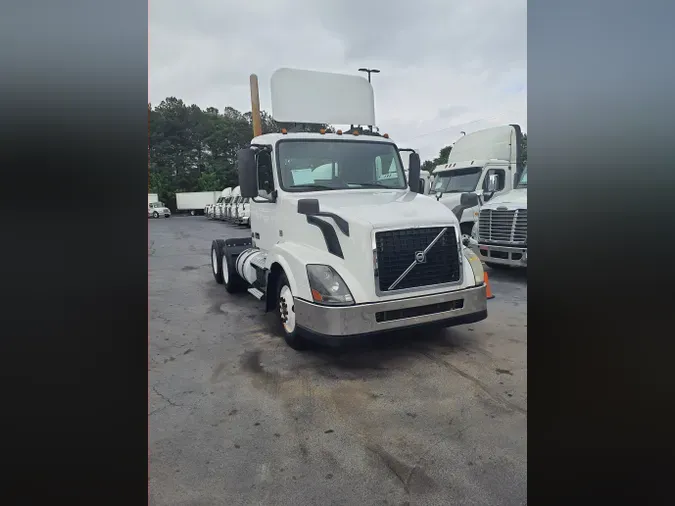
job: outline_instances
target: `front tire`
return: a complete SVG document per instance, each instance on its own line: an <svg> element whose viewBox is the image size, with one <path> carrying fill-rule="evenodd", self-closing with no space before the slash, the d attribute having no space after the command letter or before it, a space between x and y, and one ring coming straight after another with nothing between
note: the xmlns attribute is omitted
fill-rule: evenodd
<svg viewBox="0 0 675 506"><path fill-rule="evenodd" d="M159 217L159 215L157 211L154 211L153 214L153 218L155 218L155 219Z"/></svg>
<svg viewBox="0 0 675 506"><path fill-rule="evenodd" d="M307 349L308 343L299 333L295 317L293 294L286 275L282 272L279 277L277 288L277 316L278 326L288 346L295 350L300 351Z"/></svg>

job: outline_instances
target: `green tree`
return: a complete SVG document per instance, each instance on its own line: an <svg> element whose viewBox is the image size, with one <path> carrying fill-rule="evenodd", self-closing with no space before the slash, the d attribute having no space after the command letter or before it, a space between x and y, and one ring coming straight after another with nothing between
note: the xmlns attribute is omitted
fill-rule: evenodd
<svg viewBox="0 0 675 506"><path fill-rule="evenodd" d="M436 166L447 163L448 158L450 153L452 149L452 145L447 145L440 150L438 156L432 160L427 160L423 162L422 166L422 170L433 171Z"/></svg>

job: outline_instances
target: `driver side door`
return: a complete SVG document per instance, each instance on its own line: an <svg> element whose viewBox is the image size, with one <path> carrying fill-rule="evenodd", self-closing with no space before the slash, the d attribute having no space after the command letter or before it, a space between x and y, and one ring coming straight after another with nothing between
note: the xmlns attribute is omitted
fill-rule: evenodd
<svg viewBox="0 0 675 506"><path fill-rule="evenodd" d="M261 149L256 155L256 166L258 186L258 196L251 200L251 232L254 245L264 250L268 250L279 241L278 211L280 206L274 200L275 188L273 162L270 152Z"/></svg>

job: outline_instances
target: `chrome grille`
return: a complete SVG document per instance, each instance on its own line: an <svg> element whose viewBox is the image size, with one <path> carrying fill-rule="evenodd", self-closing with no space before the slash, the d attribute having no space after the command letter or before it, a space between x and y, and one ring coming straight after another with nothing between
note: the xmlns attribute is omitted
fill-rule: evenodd
<svg viewBox="0 0 675 506"><path fill-rule="evenodd" d="M478 232L478 238L480 242L492 243L523 244L527 244L527 209L509 210L481 209L479 217Z"/></svg>
<svg viewBox="0 0 675 506"><path fill-rule="evenodd" d="M428 251L424 262L416 265L391 291L455 282L459 281L461 269L456 231L454 227L431 227L423 228L383 231L375 233L378 287L380 292L387 292L389 288L410 266L415 260L416 253L423 251L429 246L444 228L448 229Z"/></svg>

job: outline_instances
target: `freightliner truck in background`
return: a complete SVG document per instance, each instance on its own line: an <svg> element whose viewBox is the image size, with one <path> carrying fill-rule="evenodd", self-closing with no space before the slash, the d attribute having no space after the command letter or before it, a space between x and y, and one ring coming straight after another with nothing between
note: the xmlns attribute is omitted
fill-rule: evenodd
<svg viewBox="0 0 675 506"><path fill-rule="evenodd" d="M214 278L230 292L246 291L264 303L265 310L274 312L279 332L291 348L302 349L311 337L339 340L353 336L424 325L449 326L480 321L488 317L483 267L474 252L462 243L457 216L464 208L476 206L476 194L466 194L453 211L430 197L419 194L420 156L413 152L410 156L410 185L406 182L399 150L386 134L356 135L350 131L331 133L273 133L261 135L257 78L253 74L251 84L254 136L250 144L238 152L238 167L241 196L251 198L250 234L240 238L212 241L211 261ZM375 125L373 89L363 77L280 68L271 78L273 118L278 122L344 125ZM321 168L319 177L312 177L316 168Z"/></svg>
<svg viewBox="0 0 675 506"><path fill-rule="evenodd" d="M527 166L514 190L503 195L493 198L481 208L479 218L472 231L470 244L474 250L485 264L493 268L506 267L527 267Z"/></svg>
<svg viewBox="0 0 675 506"><path fill-rule="evenodd" d="M512 190L520 178L524 167L520 166L522 139L521 128L517 125L506 125L477 131L459 138L454 144L446 163L435 168L433 172L434 180L431 195L435 195L439 201L451 209L458 205L461 194L468 192L477 193L479 205L464 211L460 220L462 235L469 237L482 205Z"/></svg>

